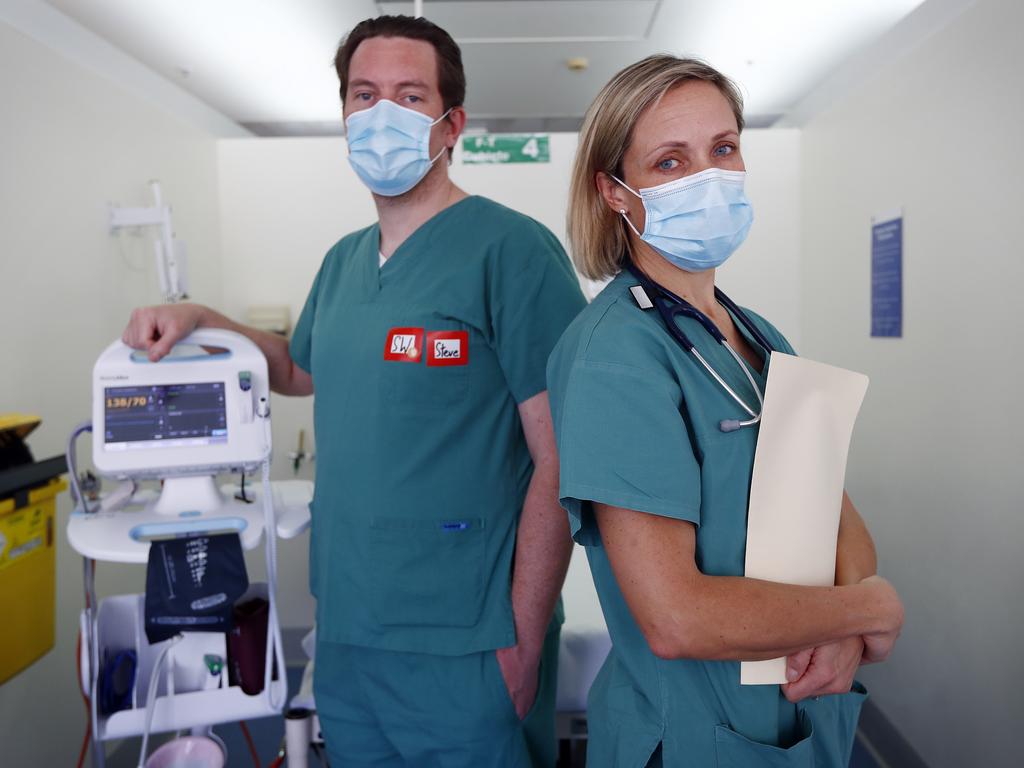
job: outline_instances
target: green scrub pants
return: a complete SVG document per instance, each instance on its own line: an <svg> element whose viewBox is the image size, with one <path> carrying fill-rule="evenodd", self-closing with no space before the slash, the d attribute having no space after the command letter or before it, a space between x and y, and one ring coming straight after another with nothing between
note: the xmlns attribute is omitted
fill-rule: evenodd
<svg viewBox="0 0 1024 768"><path fill-rule="evenodd" d="M560 628L555 626L548 630L542 654L536 703L521 722L506 688L494 650L450 657L318 642L314 672L314 689L316 704L332 768L397 768L404 765L425 768L554 768L557 756L554 713Z"/></svg>

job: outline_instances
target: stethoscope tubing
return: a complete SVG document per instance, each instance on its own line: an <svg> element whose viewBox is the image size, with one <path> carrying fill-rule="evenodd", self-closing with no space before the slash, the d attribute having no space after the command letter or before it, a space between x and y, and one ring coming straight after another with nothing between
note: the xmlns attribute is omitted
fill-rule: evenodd
<svg viewBox="0 0 1024 768"><path fill-rule="evenodd" d="M757 327L746 313L722 291L716 285L715 290L715 295L717 300L738 319L759 345L770 355L775 349L761 331Z"/></svg>
<svg viewBox="0 0 1024 768"><path fill-rule="evenodd" d="M755 425L760 421L764 403L764 396L754 379L748 365L728 342L721 332L708 317L677 295L650 279L631 263L627 267L647 294L649 299L656 309L669 333L685 351L689 352L722 388L751 418L746 420L728 419L720 421L720 429L725 432L734 431L742 427ZM720 344L729 352L745 375L757 397L759 408L756 412L745 402L700 353L686 335L675 323L675 317L680 314L695 320ZM770 355L774 350L770 343L742 310L716 286L715 291L716 299L739 320L759 345Z"/></svg>

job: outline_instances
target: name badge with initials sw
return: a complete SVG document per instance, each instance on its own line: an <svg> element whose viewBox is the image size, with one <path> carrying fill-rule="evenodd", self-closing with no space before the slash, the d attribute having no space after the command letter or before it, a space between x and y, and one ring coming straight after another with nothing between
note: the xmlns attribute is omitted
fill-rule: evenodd
<svg viewBox="0 0 1024 768"><path fill-rule="evenodd" d="M424 330L420 328L405 327L391 329L387 334L384 352L384 359L388 361L418 363L422 360L423 346L422 342Z"/></svg>

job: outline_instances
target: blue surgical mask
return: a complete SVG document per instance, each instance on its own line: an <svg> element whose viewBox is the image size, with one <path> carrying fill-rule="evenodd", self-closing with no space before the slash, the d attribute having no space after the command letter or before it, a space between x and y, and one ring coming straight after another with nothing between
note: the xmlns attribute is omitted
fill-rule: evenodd
<svg viewBox="0 0 1024 768"><path fill-rule="evenodd" d="M720 266L745 240L753 220L752 208L744 193L745 172L713 168L653 187L634 190L612 174L612 178L643 201L645 212L645 227L643 233L639 232L622 209L621 214L634 233L672 264L688 272L700 272Z"/></svg>
<svg viewBox="0 0 1024 768"><path fill-rule="evenodd" d="M429 147L431 127L445 118L451 110L435 120L419 112L401 106L389 100L380 100L372 108L351 113L346 120L346 132L349 148L349 162L359 177L373 193L390 197L400 195L415 187L426 175L435 161L447 151L444 147L436 157L430 158Z"/></svg>

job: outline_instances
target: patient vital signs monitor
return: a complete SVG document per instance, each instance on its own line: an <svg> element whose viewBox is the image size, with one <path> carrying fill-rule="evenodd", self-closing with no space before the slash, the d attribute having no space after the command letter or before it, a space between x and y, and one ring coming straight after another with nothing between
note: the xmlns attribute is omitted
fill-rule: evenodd
<svg viewBox="0 0 1024 768"><path fill-rule="evenodd" d="M105 475L128 478L203 475L256 469L266 457L270 448L266 419L258 418L258 411L268 403L269 387L265 358L254 344L235 334L217 330L199 330L173 348L168 356L153 364L144 351L132 350L119 341L110 344L94 366L93 443L94 464Z"/></svg>

